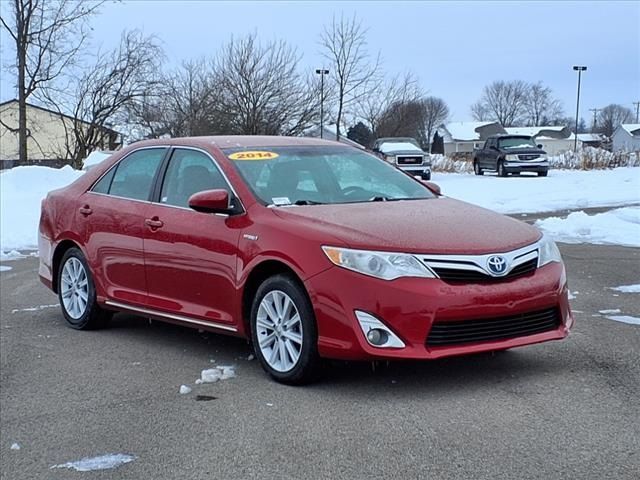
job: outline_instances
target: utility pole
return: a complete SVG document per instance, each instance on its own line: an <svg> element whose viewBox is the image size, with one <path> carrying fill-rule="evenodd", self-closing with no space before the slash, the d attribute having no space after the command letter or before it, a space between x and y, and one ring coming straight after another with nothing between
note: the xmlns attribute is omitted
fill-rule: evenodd
<svg viewBox="0 0 640 480"><path fill-rule="evenodd" d="M639 123L640 115L640 101L638 102L633 102L633 104L636 108L636 116L635 123L637 124Z"/></svg>
<svg viewBox="0 0 640 480"><path fill-rule="evenodd" d="M589 111L593 112L593 118L592 129L592 133L595 131L597 122L597 113L602 110L601 109L593 108L594 109L589 109Z"/></svg>
<svg viewBox="0 0 640 480"><path fill-rule="evenodd" d="M320 116L320 138L323 139L323 125L324 113L323 109L324 101L324 76L329 74L329 69L316 69L314 73L321 75L321 93Z"/></svg>
<svg viewBox="0 0 640 480"><path fill-rule="evenodd" d="M573 70L577 71L578 73L577 99L576 114L575 122L574 147L574 152L577 151L577 142L579 111L580 88L581 84L581 75L582 71L586 71L588 66L573 66Z"/></svg>

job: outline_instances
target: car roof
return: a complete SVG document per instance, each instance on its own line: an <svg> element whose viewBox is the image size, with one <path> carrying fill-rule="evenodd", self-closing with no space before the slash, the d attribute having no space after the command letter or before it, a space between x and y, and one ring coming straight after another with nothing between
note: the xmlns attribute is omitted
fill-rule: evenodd
<svg viewBox="0 0 640 480"><path fill-rule="evenodd" d="M223 136L206 136L156 139L139 141L134 143L135 147L142 146L169 145L202 147L215 146L221 149L232 148L255 147L303 146L339 146L349 147L348 145L339 142L311 137L267 136L231 135Z"/></svg>

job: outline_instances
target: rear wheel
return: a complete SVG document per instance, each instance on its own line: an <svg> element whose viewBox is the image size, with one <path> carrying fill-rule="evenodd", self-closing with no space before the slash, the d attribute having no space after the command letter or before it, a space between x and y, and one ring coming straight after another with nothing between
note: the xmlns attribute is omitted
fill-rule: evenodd
<svg viewBox="0 0 640 480"><path fill-rule="evenodd" d="M507 176L507 172L505 168L503 160L498 163L498 175L501 177L505 177Z"/></svg>
<svg viewBox="0 0 640 480"><path fill-rule="evenodd" d="M111 317L111 313L97 306L95 288L91 274L83 254L78 248L71 248L65 252L61 261L58 276L58 295L63 314L69 326L75 329L83 330L99 328L105 325Z"/></svg>
<svg viewBox="0 0 640 480"><path fill-rule="evenodd" d="M476 159L473 164L474 170L475 175L483 175L484 173L484 172L480 166L478 161Z"/></svg>
<svg viewBox="0 0 640 480"><path fill-rule="evenodd" d="M317 374L320 360L317 351L317 331L314 313L310 302L304 290L290 275L276 275L265 280L256 292L251 311L251 333L255 353L265 371L278 382L289 384L302 384L313 380Z"/></svg>

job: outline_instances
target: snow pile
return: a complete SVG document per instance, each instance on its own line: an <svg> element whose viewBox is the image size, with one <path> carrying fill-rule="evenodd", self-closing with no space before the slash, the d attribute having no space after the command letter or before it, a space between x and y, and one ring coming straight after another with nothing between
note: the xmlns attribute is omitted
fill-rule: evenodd
<svg viewBox="0 0 640 480"><path fill-rule="evenodd" d="M0 174L0 251L4 251L37 248L37 233L40 211L41 201L50 190L60 188L69 184L81 176L83 172L74 170L69 165L59 169L37 166L25 166L13 168Z"/></svg>
<svg viewBox="0 0 640 480"><path fill-rule="evenodd" d="M12 269L12 267L1 265L0 266L0 272L8 271Z"/></svg>
<svg viewBox="0 0 640 480"><path fill-rule="evenodd" d="M110 151L92 151L89 155L83 162L83 170L88 170L93 167L99 164L103 161L111 156L114 153Z"/></svg>
<svg viewBox="0 0 640 480"><path fill-rule="evenodd" d="M191 392L192 390L189 386L185 385L181 385L179 391L180 394L187 394Z"/></svg>
<svg viewBox="0 0 640 480"><path fill-rule="evenodd" d="M83 458L80 460L51 466L50 469L61 468L74 469L74 470L83 472L110 469L115 468L132 461L136 459L135 456L127 454L107 454L99 456Z"/></svg>
<svg viewBox="0 0 640 480"><path fill-rule="evenodd" d="M9 250L11 251L3 252L5 251L0 251L0 261L8 261L21 259L26 257L26 255L21 254L19 251L15 250Z"/></svg>
<svg viewBox="0 0 640 480"><path fill-rule="evenodd" d="M640 202L640 168L623 167L609 170L591 171L551 170L548 177L524 176L509 178L502 178L495 176L480 176L461 174L436 174L432 179L440 185L444 195L462 200L503 213L530 213L607 206L621 206Z"/></svg>
<svg viewBox="0 0 640 480"><path fill-rule="evenodd" d="M640 318L635 317L626 315L610 315L605 317L608 318L608 319L624 323L636 325L640 325Z"/></svg>
<svg viewBox="0 0 640 480"><path fill-rule="evenodd" d="M589 215L584 212L573 212L565 219L554 217L536 221L536 226L549 234L557 241L568 243L612 244L635 247L640 247L640 207L627 207L593 215Z"/></svg>
<svg viewBox="0 0 640 480"><path fill-rule="evenodd" d="M430 156L432 171L437 172L462 173L473 173L473 166L471 162L463 160L455 160L441 154L431 154Z"/></svg>
<svg viewBox="0 0 640 480"><path fill-rule="evenodd" d="M640 293L640 284L634 284L632 285L628 285L616 287L612 288L612 290L619 291L623 293Z"/></svg>

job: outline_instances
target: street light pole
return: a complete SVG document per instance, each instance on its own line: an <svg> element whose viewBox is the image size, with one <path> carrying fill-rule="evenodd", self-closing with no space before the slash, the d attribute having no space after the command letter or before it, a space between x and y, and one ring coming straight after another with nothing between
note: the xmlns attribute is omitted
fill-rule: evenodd
<svg viewBox="0 0 640 480"><path fill-rule="evenodd" d="M324 99L324 76L330 73L328 69L316 69L314 73L321 75L321 94L320 117L320 138L323 138L323 123L324 113L323 109Z"/></svg>
<svg viewBox="0 0 640 480"><path fill-rule="evenodd" d="M577 151L578 120L579 116L579 103L580 97L581 75L582 71L586 71L588 67L584 66L573 66L573 70L578 71L578 77L577 98L576 115L575 122L574 145L574 152Z"/></svg>

